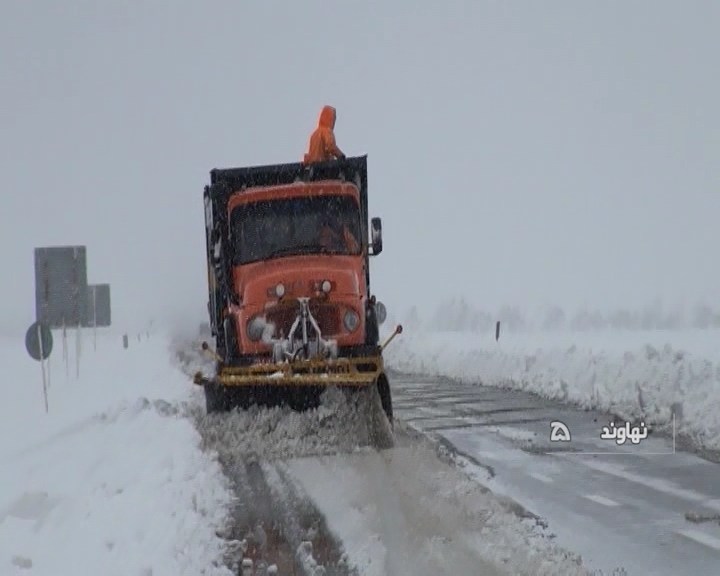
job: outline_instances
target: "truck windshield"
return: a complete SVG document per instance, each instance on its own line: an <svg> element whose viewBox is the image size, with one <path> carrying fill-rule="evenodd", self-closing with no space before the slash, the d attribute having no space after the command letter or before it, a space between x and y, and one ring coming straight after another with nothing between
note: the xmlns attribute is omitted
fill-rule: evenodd
<svg viewBox="0 0 720 576"><path fill-rule="evenodd" d="M258 202L239 206L231 213L231 241L234 246L234 264L243 264L255 261L300 254L359 254L361 250L359 206L350 196L324 196L295 198Z"/></svg>

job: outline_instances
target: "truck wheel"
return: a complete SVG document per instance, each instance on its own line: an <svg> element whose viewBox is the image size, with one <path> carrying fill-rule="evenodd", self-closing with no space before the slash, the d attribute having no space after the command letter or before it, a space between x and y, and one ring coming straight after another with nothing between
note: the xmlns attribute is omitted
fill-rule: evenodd
<svg viewBox="0 0 720 576"><path fill-rule="evenodd" d="M206 404L206 410L207 414L220 412L228 410L228 399L224 388L215 384L205 384L204 389Z"/></svg>
<svg viewBox="0 0 720 576"><path fill-rule="evenodd" d="M391 393L389 383L386 375L383 372L378 378L377 385L382 407L391 425L393 422L393 414Z"/></svg>
<svg viewBox="0 0 720 576"><path fill-rule="evenodd" d="M206 403L206 413L228 412L239 408L246 411L255 401L252 390L242 387L226 387L216 383L214 384L206 384L204 388Z"/></svg>

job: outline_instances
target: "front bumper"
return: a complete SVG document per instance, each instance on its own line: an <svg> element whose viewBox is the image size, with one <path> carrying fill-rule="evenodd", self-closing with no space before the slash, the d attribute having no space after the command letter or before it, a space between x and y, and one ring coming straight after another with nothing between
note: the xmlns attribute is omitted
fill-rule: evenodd
<svg viewBox="0 0 720 576"><path fill-rule="evenodd" d="M383 357L379 356L330 359L314 359L291 362L260 364L249 366L223 366L215 376L209 377L199 372L194 375L194 383L199 385L218 384L224 386L289 386L293 387L314 386L326 387L333 386L362 387L374 384L384 369Z"/></svg>

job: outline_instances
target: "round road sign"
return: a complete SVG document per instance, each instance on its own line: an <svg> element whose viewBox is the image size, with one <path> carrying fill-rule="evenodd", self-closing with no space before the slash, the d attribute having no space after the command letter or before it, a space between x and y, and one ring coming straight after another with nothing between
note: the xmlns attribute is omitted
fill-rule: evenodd
<svg viewBox="0 0 720 576"><path fill-rule="evenodd" d="M28 329L26 333L25 340L26 349L31 357L38 361L43 360L48 358L52 350L53 344L52 334L49 328L45 325L36 321Z"/></svg>

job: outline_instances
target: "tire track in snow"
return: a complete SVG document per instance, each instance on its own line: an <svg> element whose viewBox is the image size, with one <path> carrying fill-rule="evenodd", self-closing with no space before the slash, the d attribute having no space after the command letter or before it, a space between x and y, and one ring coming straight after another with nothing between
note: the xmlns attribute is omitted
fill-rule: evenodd
<svg viewBox="0 0 720 576"><path fill-rule="evenodd" d="M233 570L237 570L243 559L251 559L260 575L274 563L280 575L287 574L341 576L350 576L355 574L347 564L339 541L329 531L324 517L304 495L300 494L275 465L262 463L250 457L247 461L239 460L226 467L226 472L234 486L236 501L233 511L230 539L235 542L234 550L235 558L229 559Z"/></svg>
<svg viewBox="0 0 720 576"><path fill-rule="evenodd" d="M272 500L275 504L274 517L282 523L285 528L286 538L298 552L300 562L306 561L313 562L307 556L310 552L317 563L325 568L324 574L333 575L356 575L357 571L351 568L341 543L329 530L326 519L305 492L294 482L281 463L267 463L262 466L267 484L272 495ZM307 546L308 542L312 544L312 549Z"/></svg>
<svg viewBox="0 0 720 576"><path fill-rule="evenodd" d="M281 463L288 458L350 451L371 438L367 432L368 422L361 417L363 404L374 401L355 394L348 396L339 391L330 391L320 408L301 413L278 407L268 409L253 407L246 411L207 415L202 408L196 406L194 415L205 449L217 452L225 473L232 483L236 499L231 516L231 524L226 535L230 543L226 560L231 569L238 571L243 558L251 558L261 574L265 574L263 566L277 565L278 574L349 576L358 574L348 563L340 540L331 533L323 515L307 496L288 476Z"/></svg>
<svg viewBox="0 0 720 576"><path fill-rule="evenodd" d="M203 449L217 452L222 467L234 488L236 500L225 536L229 541L226 563L239 574L243 557L253 559L258 575L266 573L262 565L276 565L280 576L291 574L314 576L352 576L358 572L348 564L341 541L332 534L323 515L307 496L290 478L282 467L282 461L292 458L350 452L363 445L392 446L392 434L383 413L376 388L365 391L345 392L331 388L323 394L319 408L302 413L279 407L269 408L253 407L244 411L207 415L203 407L195 405L190 410L203 441ZM202 367L207 370L212 366L201 354L198 342L179 340L173 345L180 369L189 376Z"/></svg>
<svg viewBox="0 0 720 576"><path fill-rule="evenodd" d="M564 576L586 574L577 556L555 546L541 524L508 501L499 499L445 459L445 455L426 437L418 437L402 423L397 422L395 447L385 451L357 451L352 454L296 459L282 463L283 469L305 489L326 515L330 524L346 543L353 562L368 576L434 576L440 574L480 574L484 576L529 575Z"/></svg>

